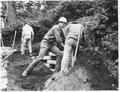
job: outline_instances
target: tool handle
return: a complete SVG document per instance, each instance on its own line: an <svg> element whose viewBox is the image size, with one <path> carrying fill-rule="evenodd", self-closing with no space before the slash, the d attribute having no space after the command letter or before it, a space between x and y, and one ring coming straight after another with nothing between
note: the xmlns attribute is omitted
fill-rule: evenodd
<svg viewBox="0 0 120 92"><path fill-rule="evenodd" d="M78 49L80 38L81 33L82 29L81 29L78 36L77 45L75 51L74 57L72 62L72 66L73 68L76 60L76 58Z"/></svg>
<svg viewBox="0 0 120 92"><path fill-rule="evenodd" d="M15 41L16 35L16 30L15 32L13 42L12 47L12 51L14 48Z"/></svg>

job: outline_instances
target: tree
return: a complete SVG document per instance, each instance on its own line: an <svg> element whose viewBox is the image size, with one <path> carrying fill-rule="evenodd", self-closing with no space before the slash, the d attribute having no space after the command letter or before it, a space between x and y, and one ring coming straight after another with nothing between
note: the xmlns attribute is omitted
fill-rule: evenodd
<svg viewBox="0 0 120 92"><path fill-rule="evenodd" d="M8 1L7 4L7 8L6 12L7 18L7 26L11 25L11 24L15 23L15 19L16 15L15 14L16 10L15 12L14 2L12 1Z"/></svg>

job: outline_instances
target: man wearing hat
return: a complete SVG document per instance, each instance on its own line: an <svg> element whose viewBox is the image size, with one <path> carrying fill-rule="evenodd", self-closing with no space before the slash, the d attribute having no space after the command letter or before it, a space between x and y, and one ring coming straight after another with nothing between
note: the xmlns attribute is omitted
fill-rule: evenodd
<svg viewBox="0 0 120 92"><path fill-rule="evenodd" d="M35 60L33 60L33 61L22 74L23 77L27 76L28 72L41 60L42 60L47 51L49 50L57 56L56 65L55 70L57 73L60 69L61 61L62 57L62 53L58 47L55 45L58 44L63 47L64 47L64 45L60 36L60 35L63 31L62 32L62 28L64 28L67 22L67 19L64 17L60 17L58 21L59 21L58 25L54 25L46 34L41 42L40 50L39 54Z"/></svg>

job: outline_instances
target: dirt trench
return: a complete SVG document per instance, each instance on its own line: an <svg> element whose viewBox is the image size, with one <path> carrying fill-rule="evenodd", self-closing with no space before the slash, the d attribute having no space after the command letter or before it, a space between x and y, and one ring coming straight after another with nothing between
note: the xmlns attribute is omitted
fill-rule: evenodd
<svg viewBox="0 0 120 92"><path fill-rule="evenodd" d="M110 72L104 65L103 63L93 64L88 61L89 58L92 53L87 54L85 53L78 58L76 66L70 70L69 74L65 74L57 73L53 74L53 72L47 67L43 64L38 64L31 72L27 77L23 78L21 75L24 70L29 64L32 60L29 55L21 55L19 51L14 53L8 58L9 62L7 69L8 75L8 91L14 90L15 91L25 91L27 90L32 91L41 90L39 91L46 90L51 90L55 91L62 90L72 91L79 90L118 90L118 81ZM97 57L95 58L96 62L100 60L101 57Z"/></svg>

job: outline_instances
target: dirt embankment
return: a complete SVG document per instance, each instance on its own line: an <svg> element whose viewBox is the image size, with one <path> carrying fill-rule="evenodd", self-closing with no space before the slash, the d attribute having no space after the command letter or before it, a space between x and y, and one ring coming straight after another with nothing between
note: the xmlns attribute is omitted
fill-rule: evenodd
<svg viewBox="0 0 120 92"><path fill-rule="evenodd" d="M24 78L20 75L29 64L29 63L33 61L31 59L29 56L21 55L20 52L16 52L7 60L9 60L9 64L7 68L8 76L8 90L20 91L21 90L57 90L55 91L62 90L102 90L117 90L118 86L118 78L114 77L110 71L105 66L102 60L103 60L103 55L99 54L100 53L93 54L93 52L89 50L85 52L81 52L74 68L72 68L69 74L65 74L57 73L53 74L53 72L43 64L42 65L38 64L27 77Z"/></svg>
<svg viewBox="0 0 120 92"><path fill-rule="evenodd" d="M81 65L78 65L71 70L69 74L62 74L62 76L59 72L59 74L54 74L51 78L46 81L44 88L44 90L54 90L52 91L63 90L69 91L73 90L75 91L82 90L117 90L118 86L118 81L111 73L102 63L98 65L94 64L89 65L91 64L85 65L85 64L81 62Z"/></svg>

